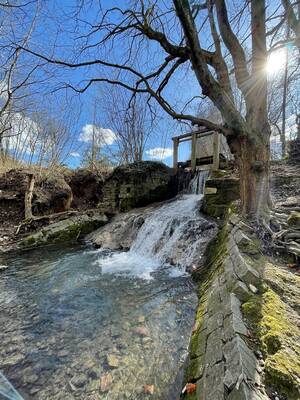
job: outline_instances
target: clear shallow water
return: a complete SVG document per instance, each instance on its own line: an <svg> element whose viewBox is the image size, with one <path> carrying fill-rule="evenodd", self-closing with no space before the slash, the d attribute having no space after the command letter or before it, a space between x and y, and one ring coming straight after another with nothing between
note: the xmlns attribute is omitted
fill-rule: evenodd
<svg viewBox="0 0 300 400"><path fill-rule="evenodd" d="M153 399L177 399L181 388L181 371L186 354L197 300L190 278L179 269L160 264L157 260L131 252L127 253L109 253L83 247L37 250L6 261L10 268L0 273L0 368L19 391L25 399L145 399L144 385L154 385ZM101 379L106 374L112 382L107 392L101 391ZM118 364L114 367L108 366L108 356Z"/></svg>

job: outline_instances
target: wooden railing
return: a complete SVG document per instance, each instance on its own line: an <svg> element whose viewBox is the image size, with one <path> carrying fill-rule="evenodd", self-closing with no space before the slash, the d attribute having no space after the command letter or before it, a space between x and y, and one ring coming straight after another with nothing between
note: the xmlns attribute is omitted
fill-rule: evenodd
<svg viewBox="0 0 300 400"><path fill-rule="evenodd" d="M197 158L196 149L197 151L197 139L207 136L213 136L212 141L213 139L213 152L212 159L213 157L213 162L210 167L214 170L219 169L220 157L220 133L213 131L196 131L194 132L188 133L172 138L173 142L173 168L175 173L177 172L178 164L178 150L180 143L187 141L191 141L191 168L193 172L196 170Z"/></svg>

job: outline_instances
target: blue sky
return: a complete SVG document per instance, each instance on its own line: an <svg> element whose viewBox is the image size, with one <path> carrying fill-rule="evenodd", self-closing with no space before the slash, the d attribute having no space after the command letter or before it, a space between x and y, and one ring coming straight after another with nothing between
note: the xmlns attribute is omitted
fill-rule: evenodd
<svg viewBox="0 0 300 400"><path fill-rule="evenodd" d="M96 71L100 67L69 69L46 65L40 72L40 77L49 77L44 84L41 94L43 106L51 105L51 113L60 113L61 102L70 102L70 112L76 112L76 122L72 128L75 140L74 145L73 157L69 157L67 162L70 167L80 166L82 153L88 144L81 141L80 136L84 127L89 124L93 124L94 116L94 109L93 105L96 98L102 102L110 92L100 84L93 85L84 93L79 96L69 89L66 93L65 89L56 91L66 82L76 86L84 85L84 81L89 78L101 76L104 70ZM42 10L30 45L31 49L46 55L54 55L58 59L74 61L92 59L96 56L109 61L113 61L117 59L123 59L125 54L123 43L117 41L111 54L98 54L97 50L81 56L75 55L76 43L73 38L82 35L87 25L79 21L79 30L74 34L75 20L68 17L77 1L71 0L58 1L53 0ZM172 149L172 141L170 137L190 130L188 126L184 126L173 120L163 111L158 109L158 116L155 129L148 141L146 146L144 158L148 160L153 149L160 148ZM181 105L195 95L199 95L199 87L189 69L185 65L177 75L176 79L172 80L166 90L166 97L172 100L179 111ZM151 43L148 50L143 52L138 63L142 68L147 64L146 69L159 65L165 56L156 44ZM86 21L93 23L98 19L94 17L98 11L97 2L92 2L91 7L85 9L82 15ZM105 116L101 108L97 112L97 126L103 128L110 129L105 120ZM105 0L105 8L124 5L123 1ZM180 158L187 158L189 153L189 146L184 144L179 154ZM171 166L172 160L172 154L168 149L164 155L170 155L162 160ZM108 153L112 149L106 149ZM158 57L153 57L154 53Z"/></svg>
<svg viewBox="0 0 300 400"><path fill-rule="evenodd" d="M87 68L67 68L50 65L44 65L39 71L37 77L43 80L35 97L36 103L42 109L47 111L54 117L71 120L71 129L74 142L72 151L73 155L67 159L68 166L75 167L80 166L83 152L89 144L80 140L83 132L88 126L94 123L94 103L96 98L99 105L97 109L96 124L98 128L111 129L104 111L104 107L110 94L110 89L100 84L94 84L84 93L79 95L70 89L62 89L66 82L77 87L82 87L88 79L106 76L110 78L115 78L115 72L99 66L95 66ZM83 9L82 13L75 18L69 18L77 4L77 0L44 0L35 27L29 46L32 50L51 57L72 62L91 60L98 58L108 61L121 63L128 57L128 37L115 41L113 49L103 46L80 53L84 34L90 30L90 25L99 22L99 2L94 0L84 2L91 5ZM165 90L165 96L175 107L178 112L183 105L194 96L199 96L201 91L193 73L188 65L184 64L178 71ZM189 131L189 127L172 120L165 112L157 108L158 115L156 122L156 126L147 143L144 158L149 159L151 154L157 149L163 148L172 149L172 136ZM139 53L135 62L135 68L146 74L163 62L166 55L156 43L147 42L147 46ZM123 8L127 1L114 0L106 0L101 3L106 9L119 6ZM180 147L179 160L188 159L190 150L189 142ZM178 38L178 31L175 23L170 26L170 35L175 43ZM203 46L208 45L207 41L210 35L206 35L201 34L201 42ZM172 160L171 151L166 151L168 157L163 160L171 166ZM247 29L249 16L247 13L242 23L243 29ZM113 143L102 150L108 154L115 147ZM30 64L37 61L30 56L25 56ZM193 114L196 110L196 102L188 111ZM93 45L99 37L90 38ZM122 79L131 83L128 77L124 75Z"/></svg>

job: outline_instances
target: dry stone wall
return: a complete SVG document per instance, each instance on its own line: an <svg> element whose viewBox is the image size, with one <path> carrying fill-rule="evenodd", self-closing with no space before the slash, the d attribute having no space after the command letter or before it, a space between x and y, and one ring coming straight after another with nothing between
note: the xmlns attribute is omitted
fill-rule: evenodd
<svg viewBox="0 0 300 400"><path fill-rule="evenodd" d="M186 384L181 397L190 400L202 399L209 400L265 400L269 398L262 382L260 360L255 353L251 335L246 322L242 316L241 306L253 293L258 291L261 280L259 272L255 267L251 265L249 254L253 257L258 256L255 244L246 233L249 228L233 216L219 234L217 242L210 246L208 257L209 264L199 273L201 281L199 288L199 305L189 349L189 363L186 373Z"/></svg>

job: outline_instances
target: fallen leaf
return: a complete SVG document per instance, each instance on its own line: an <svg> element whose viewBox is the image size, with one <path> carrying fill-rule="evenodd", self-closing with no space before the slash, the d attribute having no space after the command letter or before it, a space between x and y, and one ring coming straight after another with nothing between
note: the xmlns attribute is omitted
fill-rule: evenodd
<svg viewBox="0 0 300 400"><path fill-rule="evenodd" d="M197 387L197 385L193 383L188 383L186 386L186 390L187 394L191 394L195 392Z"/></svg>
<svg viewBox="0 0 300 400"><path fill-rule="evenodd" d="M297 268L297 264L288 264L287 267L291 269L293 269Z"/></svg>
<svg viewBox="0 0 300 400"><path fill-rule="evenodd" d="M145 326L141 326L136 328L135 327L134 332L142 336L149 336L149 332L147 328Z"/></svg>
<svg viewBox="0 0 300 400"><path fill-rule="evenodd" d="M112 374L108 373L102 375L100 379L100 388L101 392L105 392L109 391L112 385L113 381L113 379Z"/></svg>
<svg viewBox="0 0 300 400"><path fill-rule="evenodd" d="M147 394L153 395L154 393L155 388L154 385L145 385L144 388L144 393Z"/></svg>

